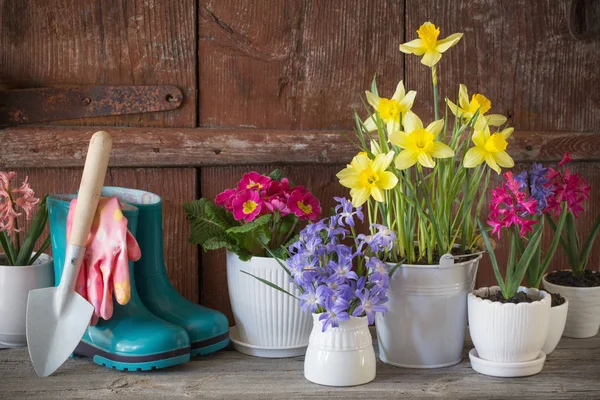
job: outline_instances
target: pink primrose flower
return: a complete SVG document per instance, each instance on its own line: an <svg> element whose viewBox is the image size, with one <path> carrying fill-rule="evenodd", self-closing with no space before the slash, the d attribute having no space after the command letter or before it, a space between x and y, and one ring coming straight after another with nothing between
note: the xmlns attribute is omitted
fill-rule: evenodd
<svg viewBox="0 0 600 400"><path fill-rule="evenodd" d="M293 190L288 200L288 205L291 211L302 220L316 221L321 213L321 207L318 199L309 192L302 190Z"/></svg>
<svg viewBox="0 0 600 400"><path fill-rule="evenodd" d="M215 199L215 204L218 206L224 206L228 211L232 212L233 208L232 203L237 194L238 190L234 189L227 189L217 195Z"/></svg>
<svg viewBox="0 0 600 400"><path fill-rule="evenodd" d="M232 201L233 213L235 220L243 220L247 222L253 221L261 212L263 203L260 198L258 191L251 189L247 189L239 192Z"/></svg>
<svg viewBox="0 0 600 400"><path fill-rule="evenodd" d="M255 189L263 192L269 189L272 182L271 178L259 174L255 171L244 174L242 178L237 185L238 189L242 190L251 189Z"/></svg>

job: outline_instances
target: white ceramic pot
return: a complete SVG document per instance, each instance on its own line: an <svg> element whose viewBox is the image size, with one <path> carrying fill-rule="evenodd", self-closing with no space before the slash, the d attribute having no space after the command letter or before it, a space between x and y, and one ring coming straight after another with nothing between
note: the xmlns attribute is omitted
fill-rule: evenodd
<svg viewBox="0 0 600 400"><path fill-rule="evenodd" d="M546 281L546 276L544 276L543 281L544 288L551 292L556 292L567 298L570 302L565 328L562 336L574 338L588 338L597 335L600 329L600 287L574 287L558 285Z"/></svg>
<svg viewBox="0 0 600 400"><path fill-rule="evenodd" d="M312 327L312 318L310 314L302 311L298 300L267 285L240 271L244 271L271 282L297 296L301 295L283 269L274 258L254 257L249 261L245 262L240 260L234 253L227 251L227 270L229 294L239 340L245 344L265 348L296 348L302 346L307 346ZM305 349L301 349L301 355Z"/></svg>
<svg viewBox="0 0 600 400"><path fill-rule="evenodd" d="M529 296L541 300L528 303L521 303L517 304L494 302L476 296L483 295L490 291L494 293L500 290L498 286L493 287L477 289L468 295L468 315L470 334L478 355L481 359L493 362L510 363L531 361L538 358L548 335L550 320L551 296L546 292L520 287L518 291L525 291Z"/></svg>
<svg viewBox="0 0 600 400"><path fill-rule="evenodd" d="M546 340L541 350L547 355L554 351L559 342L565 328L568 314L569 302L567 298L565 298L565 302L559 306L551 307L550 314L550 323Z"/></svg>
<svg viewBox="0 0 600 400"><path fill-rule="evenodd" d="M43 253L32 266L6 266L1 264L7 264L5 256L0 256L0 347L17 347L26 345L26 319L27 299L30 290L54 286L54 271L52 257Z"/></svg>
<svg viewBox="0 0 600 400"><path fill-rule="evenodd" d="M341 322L337 328L329 328L322 333L322 322L318 320L320 314L313 314L314 322L304 364L304 374L306 379L317 384L332 386L352 386L364 384L374 380L376 373L376 360L370 332L368 326L367 317L358 318L352 317L347 321Z"/></svg>
<svg viewBox="0 0 600 400"><path fill-rule="evenodd" d="M395 366L414 368L435 368L453 365L461 362L467 321L467 294L473 289L480 256L475 259L454 264L451 259L449 264L437 265L401 265L391 277L388 293L388 313L383 316L378 313L376 319L380 361Z"/></svg>

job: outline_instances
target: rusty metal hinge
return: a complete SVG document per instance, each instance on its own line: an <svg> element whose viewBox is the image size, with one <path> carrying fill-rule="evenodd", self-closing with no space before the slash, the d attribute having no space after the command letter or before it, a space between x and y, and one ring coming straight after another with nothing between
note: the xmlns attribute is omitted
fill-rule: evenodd
<svg viewBox="0 0 600 400"><path fill-rule="evenodd" d="M55 87L0 91L0 125L6 125L32 123L78 118L141 113L171 110L178 108L183 100L183 95L180 89L174 86L57 86Z"/></svg>

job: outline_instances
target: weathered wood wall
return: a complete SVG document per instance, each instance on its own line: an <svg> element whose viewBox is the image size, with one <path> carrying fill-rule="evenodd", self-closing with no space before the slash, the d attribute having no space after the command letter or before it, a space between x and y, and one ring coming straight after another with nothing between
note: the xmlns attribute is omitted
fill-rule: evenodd
<svg viewBox="0 0 600 400"><path fill-rule="evenodd" d="M492 99L493 112L505 114L516 130L509 148L522 169L529 161L557 162L567 149L577 161L573 168L584 175L593 188L589 209L579 224L586 230L600 209L600 94L599 88L600 38L597 31L584 41L569 35L570 0L453 1L429 0L353 0L338 2L311 0L191 0L34 1L0 0L0 81L14 87L35 87L57 85L123 85L166 84L179 86L184 93L184 104L176 111L62 121L46 125L11 127L0 130L0 168L18 168L42 192L74 192L81 167L92 126L110 126L116 142L107 183L155 191L165 198L164 222L167 269L177 289L189 298L230 314L223 252L200 253L187 242L188 229L180 204L201 196L211 197L231 185L249 168L265 173L275 166L283 167L294 179L312 189L329 208L332 196L348 194L333 177L355 151L339 132L353 129L352 109L362 109L361 96L376 73L381 94L390 96L399 79L419 93L415 107L419 115L430 115L430 76L417 57L400 54L398 44L416 37L415 29L427 19L442 27L442 38L456 31L466 34L459 44L445 55L439 66L442 94L454 99L460 82ZM482 263L478 281L482 286L494 281L488 262ZM590 266L597 268L600 263L600 245L595 246ZM566 258L559 254L552 268L564 267Z"/></svg>

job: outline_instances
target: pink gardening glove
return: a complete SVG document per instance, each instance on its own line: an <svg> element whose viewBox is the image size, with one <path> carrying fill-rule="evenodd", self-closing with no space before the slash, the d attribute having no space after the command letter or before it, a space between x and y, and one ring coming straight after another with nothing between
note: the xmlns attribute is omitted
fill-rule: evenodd
<svg viewBox="0 0 600 400"><path fill-rule="evenodd" d="M94 307L94 314L90 325L95 325L99 318L106 320L111 319L113 312L112 296L113 292L118 303L124 305L130 301L130 290L129 261L136 261L140 259L141 252L137 242L127 228L128 221L122 212L121 204L117 198L101 198L92 224L86 245L86 251L76 286L76 291L90 302ZM73 199L71 203L67 220L67 241L69 238L77 199Z"/></svg>

